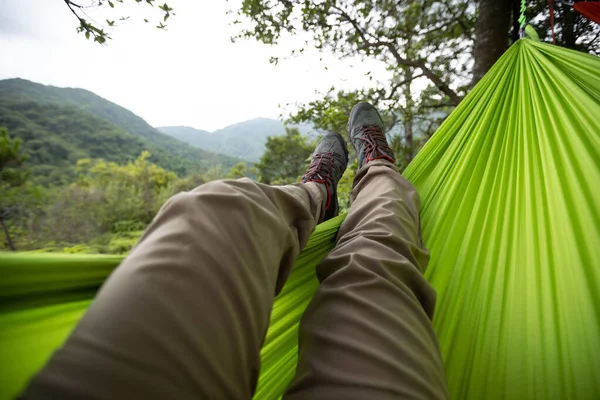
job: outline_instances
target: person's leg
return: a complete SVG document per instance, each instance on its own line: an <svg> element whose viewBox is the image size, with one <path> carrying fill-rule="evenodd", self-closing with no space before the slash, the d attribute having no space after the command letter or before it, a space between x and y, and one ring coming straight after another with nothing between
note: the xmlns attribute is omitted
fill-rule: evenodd
<svg viewBox="0 0 600 400"><path fill-rule="evenodd" d="M299 251L305 244L316 223L322 218L323 192L315 182L274 188L242 179L237 181L217 181L203 185L192 191L176 195L165 204L132 252L108 279L90 308L63 347L52 358L23 394L22 398L164 399L251 399L259 372L259 353L268 325L275 292L280 289Z"/></svg>
<svg viewBox="0 0 600 400"><path fill-rule="evenodd" d="M389 149L383 149L385 140L380 132L361 140L351 137L359 153L359 160L364 166L359 170L351 196L353 200L349 213L340 230L336 247L316 269L321 285L300 322L298 367L295 377L284 398L288 400L305 399L391 399L406 398L439 399L448 397L443 364L431 321L435 305L436 293L422 275L428 261L428 253L420 239L419 198L415 188L398 173L392 163L393 155ZM356 144L369 143L364 149Z"/></svg>
<svg viewBox="0 0 600 400"><path fill-rule="evenodd" d="M318 144L302 183L280 187L259 184L247 179L207 183L190 192L176 195L165 204L133 250L106 282L88 311L67 341L29 385L21 398L163 399L251 399L259 375L260 351L268 326L275 293L281 289L299 252L305 245L316 224L337 214L336 186L347 165L347 152L342 136L327 133Z"/></svg>

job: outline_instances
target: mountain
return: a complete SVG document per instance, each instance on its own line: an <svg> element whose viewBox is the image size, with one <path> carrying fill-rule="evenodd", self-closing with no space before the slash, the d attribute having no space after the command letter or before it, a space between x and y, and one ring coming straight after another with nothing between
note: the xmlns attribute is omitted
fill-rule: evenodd
<svg viewBox="0 0 600 400"><path fill-rule="evenodd" d="M205 171L218 165L226 170L238 162L239 158L214 153L187 144L158 131L132 112L86 90L48 86L21 79L9 79L0 81L0 127L7 127L10 135L18 137L23 141L23 149L29 158L29 164L34 166L34 174L45 174L56 173L56 167L64 168L74 164L80 158L101 158L122 163L136 158L143 150L147 150L152 154L151 161L162 167L183 175Z"/></svg>
<svg viewBox="0 0 600 400"><path fill-rule="evenodd" d="M166 127L157 127L156 129L172 137L197 147L208 149L210 146L212 141L210 137L211 132L197 129L191 127L183 126L168 126Z"/></svg>
<svg viewBox="0 0 600 400"><path fill-rule="evenodd" d="M206 131L184 126L159 127L158 130L170 136L200 148L252 161L258 161L264 152L267 137L283 135L285 132L285 127L282 121L264 118L257 118L229 126L211 133ZM310 126L306 125L292 126L297 127L302 134L307 134L313 130Z"/></svg>

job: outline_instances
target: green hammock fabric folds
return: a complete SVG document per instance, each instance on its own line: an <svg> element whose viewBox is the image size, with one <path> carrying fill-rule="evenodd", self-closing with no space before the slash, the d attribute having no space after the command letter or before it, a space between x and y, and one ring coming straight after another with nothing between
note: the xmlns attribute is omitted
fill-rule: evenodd
<svg viewBox="0 0 600 400"><path fill-rule="evenodd" d="M600 59L526 39L518 42L504 55L445 122L406 170L405 175L418 188L422 198L422 220L424 240L433 255L426 276L439 293L434 323L445 362L450 391L454 399L600 399Z"/></svg>
<svg viewBox="0 0 600 400"><path fill-rule="evenodd" d="M405 171L405 175L421 193L423 236L432 256L426 276L438 291L438 303L434 323L444 357L451 396L456 399L499 399L600 398L600 58L524 39L513 45L486 76L461 103ZM90 256L14 255L0 254L0 346L3 368L0 378L0 399L13 397L63 341L87 307L97 289L120 260L116 257ZM302 252L282 293L276 300L262 355L262 370L255 398L270 399L279 397L293 376L296 363L297 322L318 286L313 268L331 249L343 216L319 226Z"/></svg>

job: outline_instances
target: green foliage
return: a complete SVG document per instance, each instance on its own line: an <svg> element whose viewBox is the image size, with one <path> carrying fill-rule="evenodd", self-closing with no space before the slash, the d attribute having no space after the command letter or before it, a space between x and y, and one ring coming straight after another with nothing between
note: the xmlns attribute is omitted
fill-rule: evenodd
<svg viewBox="0 0 600 400"><path fill-rule="evenodd" d="M241 178L249 176L248 175L248 170L247 166L244 162L240 162L231 168L227 176L228 179L237 179Z"/></svg>
<svg viewBox="0 0 600 400"><path fill-rule="evenodd" d="M181 179L174 173L149 162L151 155L145 151L135 160L124 164L120 164L102 159L82 159L77 162L75 168L76 178L74 182L63 186L47 188L34 187L43 194L43 200L36 203L19 200L23 210L22 224L11 224L11 231L19 248L23 250L44 249L44 251L93 252L123 254L130 250L159 209L168 198L181 191L193 189L207 180L206 176L194 175ZM28 192L21 190L21 198ZM88 246L81 251L83 245Z"/></svg>
<svg viewBox="0 0 600 400"><path fill-rule="evenodd" d="M134 231L111 236L110 242L108 244L108 253L113 254L125 254L129 253L143 234L143 230L138 231Z"/></svg>
<svg viewBox="0 0 600 400"><path fill-rule="evenodd" d="M386 102L377 89L368 89L348 92L342 91L337 92L332 88L320 99L304 104L297 105L297 109L288 120L293 123L311 122L318 130L338 132L346 138L347 132L348 117L353 106L362 101L367 101L373 104L378 109L384 123L384 130L387 134L388 140L396 156L398 168L402 171L412 159L417 152L443 121L449 112L449 108L441 108L434 112L426 108L419 108L415 110L415 114L409 114L409 110L405 109L398 110L389 107L389 102ZM410 131L410 138L409 138L406 131ZM350 152L352 158L354 152Z"/></svg>
<svg viewBox="0 0 600 400"><path fill-rule="evenodd" d="M63 248L62 253L73 254L91 254L95 253L95 249L89 246L82 244Z"/></svg>
<svg viewBox="0 0 600 400"><path fill-rule="evenodd" d="M19 233L23 228L22 224L27 215L25 210L33 205L37 205L41 199L40 191L34 186L28 183L29 171L23 167L27 156L22 154L21 147L21 143L19 139L12 139L5 128L0 128L0 223L3 232L4 240L0 246L1 249L5 247L11 250L17 249L13 239L14 235Z"/></svg>
<svg viewBox="0 0 600 400"><path fill-rule="evenodd" d="M380 114L384 122L386 131L390 130L398 123L398 116L385 107L381 98L381 93L375 89L368 89L353 91L337 91L332 87L327 93L323 94L321 98L305 104L296 104L297 110L289 117L289 122L294 123L304 123L309 122L313 124L315 128L324 131L336 132L345 137L347 136L348 122L349 115L353 107L358 103L362 101L367 101L371 103L380 110Z"/></svg>
<svg viewBox="0 0 600 400"><path fill-rule="evenodd" d="M126 220L128 221L119 221L114 225L113 232L120 234L124 233L128 234L134 232L143 231L145 228L145 224L141 222L137 221L132 221Z"/></svg>
<svg viewBox="0 0 600 400"><path fill-rule="evenodd" d="M321 129L345 133L348 115L352 107L359 101L369 101L381 111L389 138L396 142L399 166L404 166L411 160L421 143L421 138L428 138L453 107L460 102L469 89L474 29L477 9L471 0L427 1L408 0L400 2L389 0L374 2L368 0L322 1L293 0L274 4L268 0L244 0L237 16L250 23L237 37L253 38L264 43L275 44L285 34L302 31L312 39L305 43L319 50L330 51L341 58L354 57L378 62L390 72L387 81L373 83L371 88L337 92L333 87L314 101L304 104L296 104L297 110L289 120L293 122L309 122ZM414 94L416 82L425 88Z"/></svg>
<svg viewBox="0 0 600 400"><path fill-rule="evenodd" d="M145 148L143 141L104 120L76 109L49 104L43 104L35 102L13 102L0 100L0 124L8 127L24 144L23 149L33 167L34 176L44 183L60 184L63 178L68 181L74 176L69 170L76 160L84 157L103 158L117 162L125 162L133 158ZM57 169L61 170L63 174L56 174Z"/></svg>
<svg viewBox="0 0 600 400"><path fill-rule="evenodd" d="M177 180L177 176L172 172L163 169L149 162L150 153L144 152L136 160L125 165L120 165L102 160L92 160L88 159L80 160L77 164L79 175L77 187L85 189L92 193L102 193L102 197L97 200L107 205L107 213L102 218L105 228L111 227L118 222L125 220L139 221L148 223L155 214L160 204L156 204L156 199L159 193Z"/></svg>
<svg viewBox="0 0 600 400"><path fill-rule="evenodd" d="M269 184L285 184L297 182L307 167L310 156L315 147L308 142L307 138L301 135L297 128L286 128L286 136L268 137L266 145L266 150L256 167L258 171L260 181Z"/></svg>
<svg viewBox="0 0 600 400"><path fill-rule="evenodd" d="M91 39L95 42L101 44L106 44L111 38L105 30L107 27L103 27L91 17L89 15L90 9L96 7L101 7L108 6L113 10L116 5L124 2L124 0L93 0L89 5L84 5L78 1L64 0L64 2L73 15L77 18L79 25L77 28L77 33L83 33L86 39ZM157 7L162 13L161 19L156 27L159 29L166 29L164 22L174 14L171 7L165 3ZM155 0L135 0L136 3L144 3L153 7ZM107 20L108 27L115 27L115 21ZM121 15L118 19L121 21L127 21L130 17ZM145 17L144 22L150 22Z"/></svg>
<svg viewBox="0 0 600 400"><path fill-rule="evenodd" d="M219 165L212 168L206 172L203 176L206 181L212 181L225 178L227 174L220 165Z"/></svg>
<svg viewBox="0 0 600 400"><path fill-rule="evenodd" d="M6 126L14 135L22 140L24 153L28 155L36 181L46 185L70 182L74 176L71 166L80 158L100 158L118 163L125 163L134 159L145 149L153 155L150 161L181 176L205 172L221 164L227 169L239 162L239 158L224 156L190 146L166 135L149 126L144 120L127 110L85 90L46 86L20 79L0 80L0 126Z"/></svg>
<svg viewBox="0 0 600 400"><path fill-rule="evenodd" d="M23 185L26 181L29 175L28 171L24 170L22 166L27 157L21 154L21 141L18 139L11 139L6 128L0 128L0 186L3 191L7 189Z"/></svg>
<svg viewBox="0 0 600 400"><path fill-rule="evenodd" d="M344 174L338 183L337 192L338 201L340 213L344 213L349 209L350 205L350 195L358 167L358 162L355 158L352 162L350 162Z"/></svg>
<svg viewBox="0 0 600 400"><path fill-rule="evenodd" d="M435 97L429 99L437 104L458 104L467 87L455 84L459 81L466 81L469 69L476 10L471 0L429 1L402 1L386 0L375 2L369 0L321 1L292 0L274 4L268 0L243 0L237 16L249 22L248 27L242 30L237 37L252 38L267 44L276 44L282 35L302 31L310 37L306 44L320 50L328 50L341 57L355 56L383 63L392 74L391 81L382 83L379 88L387 92L387 98L392 101L401 97L398 91L418 77L426 78L437 90ZM303 47L292 52L304 51Z"/></svg>

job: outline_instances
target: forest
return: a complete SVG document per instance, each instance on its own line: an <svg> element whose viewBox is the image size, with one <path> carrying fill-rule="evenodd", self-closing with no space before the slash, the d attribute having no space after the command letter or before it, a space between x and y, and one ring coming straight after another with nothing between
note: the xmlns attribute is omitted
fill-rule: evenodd
<svg viewBox="0 0 600 400"><path fill-rule="evenodd" d="M392 74L388 82L373 81L371 86L350 91L333 88L324 93L318 93L313 101L294 105L285 134L268 138L264 144L265 151L257 162L192 146L155 129L130 111L85 90L56 88L18 79L0 80L0 223L2 227L1 250L52 252L124 254L129 252L161 206L170 196L216 179L235 179L247 177L269 184L295 183L304 171L319 134L328 130L345 134L348 112L359 101L370 101L381 111L396 158L398 170L403 170L440 125L512 43L521 37L521 3L515 0L359 1L289 1L245 0L232 14L232 22L243 26L234 40L253 40L275 46L285 33L300 31L311 35L306 44L340 58L352 56L378 61ZM547 1L527 1L527 19L543 41L597 55L600 48L600 28L563 3L555 5L552 24ZM78 30L91 40L110 47L110 35L81 16ZM342 209L349 207L349 195L357 164L353 159L338 189ZM299 131L297 125L312 126L313 134ZM165 24L174 11L165 4ZM414 87L425 82L423 91Z"/></svg>

